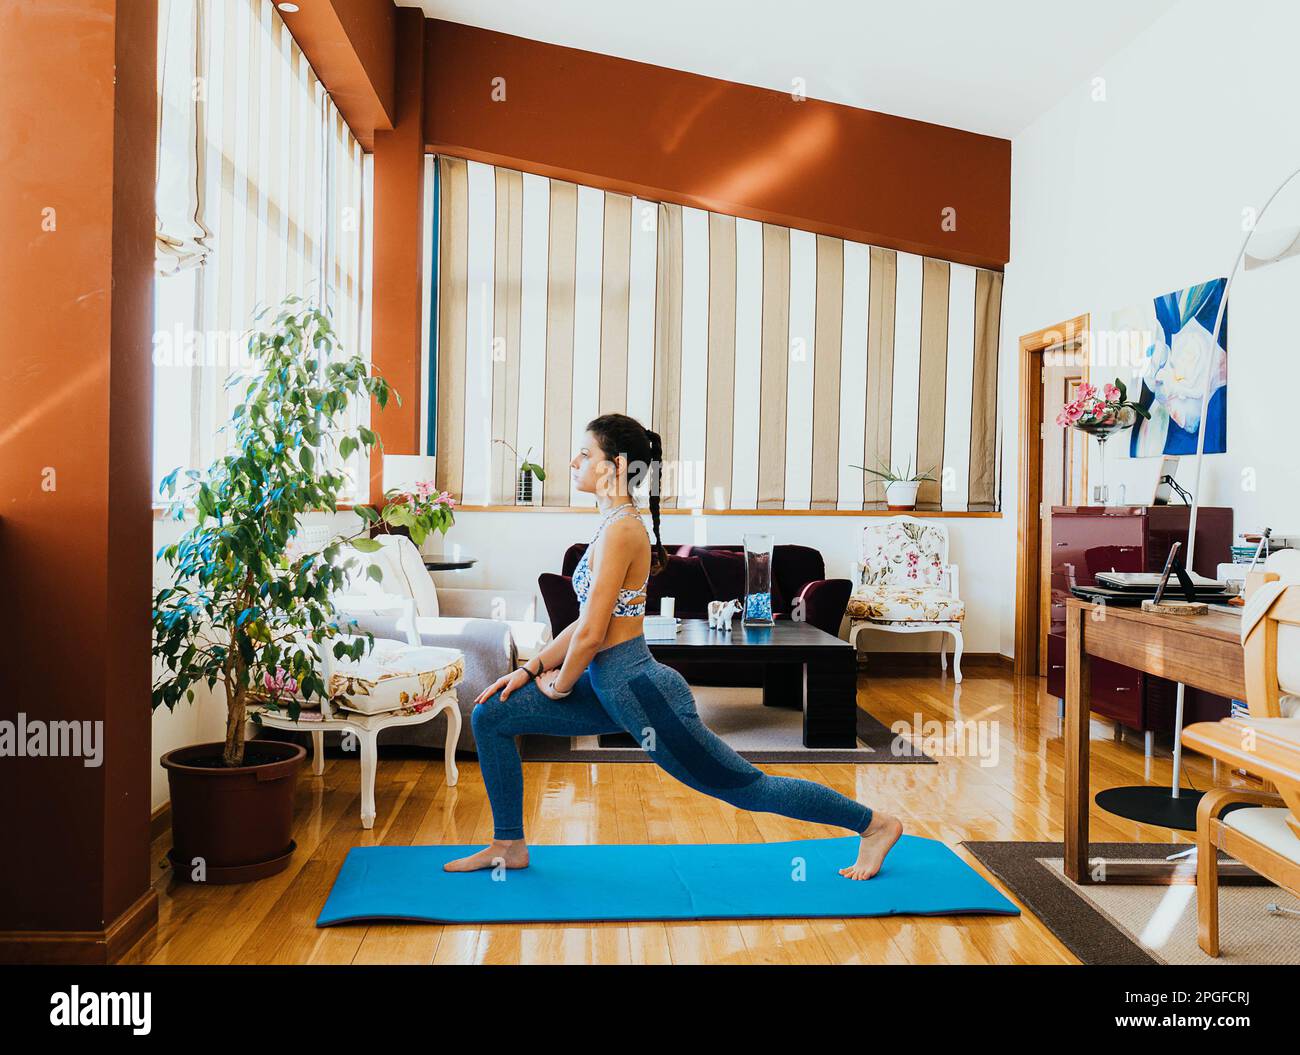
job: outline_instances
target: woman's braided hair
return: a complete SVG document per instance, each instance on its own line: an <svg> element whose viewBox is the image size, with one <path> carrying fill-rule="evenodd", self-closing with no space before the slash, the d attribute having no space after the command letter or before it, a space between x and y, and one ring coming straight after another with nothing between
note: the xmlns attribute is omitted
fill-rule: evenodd
<svg viewBox="0 0 1300 1055"><path fill-rule="evenodd" d="M649 504L655 542L652 549L651 574L657 574L667 565L667 555L660 537L660 481L663 451L661 437L653 431L647 429L635 419L623 414L612 413L599 416L588 423L587 428L606 455L612 459L621 453L627 459L629 493L644 478L648 478Z"/></svg>

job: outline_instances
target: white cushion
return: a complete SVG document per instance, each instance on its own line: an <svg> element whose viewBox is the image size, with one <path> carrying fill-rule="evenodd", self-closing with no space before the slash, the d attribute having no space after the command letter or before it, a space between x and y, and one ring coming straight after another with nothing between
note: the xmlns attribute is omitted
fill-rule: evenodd
<svg viewBox="0 0 1300 1055"><path fill-rule="evenodd" d="M464 657L457 649L411 645L396 640L375 638L373 649L359 660L335 660L327 691L337 707L368 715L404 711L415 713L428 709L435 700L457 684L464 675Z"/></svg>
<svg viewBox="0 0 1300 1055"><path fill-rule="evenodd" d="M372 553L352 551L353 563L347 575L347 580L343 592L347 595L372 597L395 594L404 597L409 597L410 593L399 575L390 550L385 547ZM371 566L379 567L380 579L376 580L367 573Z"/></svg>
<svg viewBox="0 0 1300 1055"><path fill-rule="evenodd" d="M1300 841L1288 822L1292 815L1289 809L1274 807L1255 807L1234 810L1221 818L1224 825L1235 830L1290 860L1300 863Z"/></svg>
<svg viewBox="0 0 1300 1055"><path fill-rule="evenodd" d="M441 616L434 618L420 616L415 619L416 630L419 635L458 635L463 633L467 623L471 621L471 617L455 617ZM509 638L504 632L501 636L502 648L502 662L509 662Z"/></svg>
<svg viewBox="0 0 1300 1055"><path fill-rule="evenodd" d="M399 572L404 572L403 585L409 584L416 606L416 615L436 618L440 614L436 588L430 573L425 567L419 550L409 538L396 534L379 538L381 545L397 552L398 558L397 564Z"/></svg>
<svg viewBox="0 0 1300 1055"><path fill-rule="evenodd" d="M546 623L521 620L504 620L507 626L520 662L533 658L551 639L550 627ZM421 635L455 635L463 632L466 624L476 617L440 616L436 618L416 617L416 630ZM506 649L506 659L510 658Z"/></svg>
<svg viewBox="0 0 1300 1055"><path fill-rule="evenodd" d="M369 596L383 594L396 594L414 599L416 614L420 616L438 617L439 608L436 588L415 544L408 537L395 535L382 535L376 539L381 548L373 553L357 553L358 559L343 593L350 595ZM367 569L371 566L379 567L381 576L378 582L367 574Z"/></svg>
<svg viewBox="0 0 1300 1055"><path fill-rule="evenodd" d="M507 620L520 663L534 658L551 641L551 631L548 623L518 620Z"/></svg>

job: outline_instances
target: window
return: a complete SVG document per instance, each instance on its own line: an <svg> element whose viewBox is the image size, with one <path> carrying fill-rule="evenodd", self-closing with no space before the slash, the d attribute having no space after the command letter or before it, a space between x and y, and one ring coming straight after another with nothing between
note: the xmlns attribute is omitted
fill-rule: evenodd
<svg viewBox="0 0 1300 1055"><path fill-rule="evenodd" d="M161 0L159 11L159 80L158 275L156 283L154 484L176 465L203 468L225 448L224 426L240 393L226 383L246 366L246 337L257 311L293 294L322 303L331 314L344 351L368 356L369 327L365 319L368 254L362 253L370 205L363 152L269 0ZM358 494L366 487L367 467L358 454L346 466ZM369 417L368 404L355 411L361 423Z"/></svg>
<svg viewBox="0 0 1300 1055"><path fill-rule="evenodd" d="M729 510L884 509L883 488L854 465L925 473L918 509L991 512L999 509L997 370L1002 275L991 271L670 203L659 203L476 162L440 156L435 190L436 266L430 268L436 319L431 335L438 484L472 506L510 502L516 463L510 447L545 467L542 504L567 508L592 501L572 489L566 466L588 420L611 410L628 413L662 434L664 506Z"/></svg>

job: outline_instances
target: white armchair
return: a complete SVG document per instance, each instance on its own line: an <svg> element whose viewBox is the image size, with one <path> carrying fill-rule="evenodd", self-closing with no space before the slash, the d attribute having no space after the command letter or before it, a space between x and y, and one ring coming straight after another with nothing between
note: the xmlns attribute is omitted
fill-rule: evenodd
<svg viewBox="0 0 1300 1055"><path fill-rule="evenodd" d="M953 637L954 681L962 681L960 663L964 645L962 631L965 604L960 598L957 566L948 562L948 530L942 522L899 516L868 524L864 529L861 556L855 567L855 587L846 608L850 623L848 641L856 646L858 637L865 629L897 633L942 633ZM946 648L940 643L941 668L947 670Z"/></svg>
<svg viewBox="0 0 1300 1055"><path fill-rule="evenodd" d="M475 748L469 715L479 692L531 656L551 639L548 625L527 618L529 602L535 607L536 599L520 591L437 589L412 540L402 535L380 535L378 551L363 554L339 604L342 613L356 619L357 629L385 638L407 638L413 622L414 640L423 645L458 649L465 656L465 670L459 689L463 720L460 731L460 748L467 751ZM436 722L424 727L390 733L387 742L432 745L437 741L441 726ZM368 613L361 610L357 598L373 598L375 608ZM410 606L398 612L390 602L395 594ZM368 567L379 567L379 581L369 576Z"/></svg>
<svg viewBox="0 0 1300 1055"><path fill-rule="evenodd" d="M361 555L360 572L346 590L350 596L397 595L410 599L414 604L415 627L419 636L454 634L461 630L468 619L490 620L507 625L514 649L520 661L531 658L550 641L549 626L537 619L537 597L525 591L436 587L414 543L403 535L380 535L376 539L382 549L373 553ZM377 582L367 574L370 565L379 566L380 578Z"/></svg>

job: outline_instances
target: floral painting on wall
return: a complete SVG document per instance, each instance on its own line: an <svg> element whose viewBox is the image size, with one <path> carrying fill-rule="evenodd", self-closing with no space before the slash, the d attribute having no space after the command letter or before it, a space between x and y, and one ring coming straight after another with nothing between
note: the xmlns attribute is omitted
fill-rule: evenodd
<svg viewBox="0 0 1300 1055"><path fill-rule="evenodd" d="M1133 370L1133 399L1150 413L1149 419L1139 418L1131 433L1128 452L1131 457L1195 454L1202 415L1205 419L1205 453L1223 453L1226 449L1227 356L1227 316L1221 320L1217 344L1212 338L1227 279L1219 278L1157 297L1143 306L1114 313L1113 332L1123 338ZM1208 407L1205 398L1207 376L1210 383Z"/></svg>

